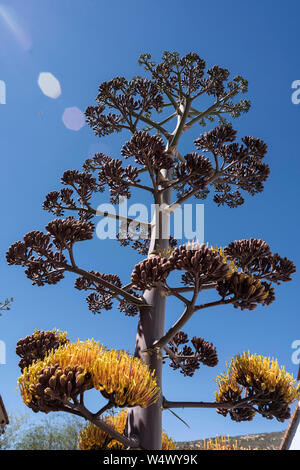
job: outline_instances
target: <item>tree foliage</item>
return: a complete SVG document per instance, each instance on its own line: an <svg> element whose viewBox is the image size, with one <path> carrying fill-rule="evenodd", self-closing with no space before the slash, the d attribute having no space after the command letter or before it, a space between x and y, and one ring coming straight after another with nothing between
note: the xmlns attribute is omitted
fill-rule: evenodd
<svg viewBox="0 0 300 470"><path fill-rule="evenodd" d="M0 450L74 450L78 449L78 437L83 424L80 419L63 415L58 417L45 417L37 422L32 420L27 416L10 416L10 423L6 428L5 433L0 438Z"/></svg>

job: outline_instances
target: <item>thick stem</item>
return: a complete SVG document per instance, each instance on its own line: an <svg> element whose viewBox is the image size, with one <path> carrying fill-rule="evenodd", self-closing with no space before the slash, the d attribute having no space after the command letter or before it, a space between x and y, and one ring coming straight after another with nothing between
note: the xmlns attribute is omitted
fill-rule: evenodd
<svg viewBox="0 0 300 470"><path fill-rule="evenodd" d="M150 369L155 371L158 386L162 389L162 355L154 353L150 354L141 352L147 349L164 334L164 325L166 298L159 289L152 289L144 292L144 298L150 306L150 308L141 308L138 326L136 341L135 356L139 357L148 365ZM142 448L149 450L160 450L162 443L162 394L156 403L147 408L136 407L128 411L127 427L126 432L128 436L138 436ZM161 249L167 249L169 244L169 240L160 238L160 243ZM165 200L166 195L164 195L163 203L168 203L169 199Z"/></svg>
<svg viewBox="0 0 300 470"><path fill-rule="evenodd" d="M155 371L158 386L162 389L162 355L160 351L155 351L146 354L141 352L147 349L161 338L164 334L166 297L161 290L154 288L144 293L144 298L150 306L150 308L141 307L136 340L135 356L139 357L148 365L150 369ZM150 407L146 408L135 407L129 410L128 415L126 429L126 433L129 437L134 436L138 436L141 447L148 450L161 450L162 442L162 402L163 398L161 394L158 401ZM159 224L159 232L155 237L155 241L159 246L160 251L169 249L169 236L165 235L169 233L170 215L165 212L159 211L159 221L156 220L151 231L156 230L157 221ZM177 144L183 129L184 124L187 118L190 103L189 102L182 106L181 112L178 116L178 121L177 126L172 135L168 135L168 143L165 149L175 155L177 148ZM159 186L155 192L155 201L161 207L170 206L172 198L172 188L161 193ZM162 170L162 175L165 179L171 177L171 173L166 170ZM149 257L153 249L153 243L150 243Z"/></svg>

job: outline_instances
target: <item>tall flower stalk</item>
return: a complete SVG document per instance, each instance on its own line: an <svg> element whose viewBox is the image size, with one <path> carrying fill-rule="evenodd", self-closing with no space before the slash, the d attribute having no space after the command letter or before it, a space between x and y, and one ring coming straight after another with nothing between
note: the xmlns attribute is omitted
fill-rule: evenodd
<svg viewBox="0 0 300 470"><path fill-rule="evenodd" d="M162 392L163 361L169 360L171 368L181 371L184 376L192 376L203 365L214 367L218 362L216 346L200 337L188 338L182 329L197 311L229 304L242 310L253 310L259 305L270 305L275 299L274 285L290 280L295 268L293 262L273 252L265 241L257 239L235 241L221 249L195 243L178 246L170 232L170 223L175 211L193 196L204 201L212 191L214 203L234 208L244 204L246 194L254 195L261 192L269 175L269 168L265 161L268 146L260 139L248 135L237 141L237 134L230 121L249 111L250 102L239 97L248 90L248 82L241 75L231 78L228 70L217 65L207 69L205 61L194 52L181 57L176 53L165 52L160 63L156 64L147 53L138 60L150 78L136 77L129 81L120 76L100 85L95 105L86 109L87 122L98 137L124 131L131 137L121 148L121 159L98 153L85 161L81 170L66 170L62 176L62 189L49 192L42 207L57 217L46 226L46 232L32 231L10 247L7 254L7 263L24 266L27 277L38 286L59 283L68 271L76 275L75 288L87 292L88 308L94 313L112 309L115 303L126 316L139 316L134 358L130 358L123 352L110 352L89 342L89 352L72 344L59 344L59 337L40 334L18 345L23 373L20 383L24 401L36 411L62 410L82 416L126 448L160 449L163 441L162 426L162 409L181 407L212 408L239 421L251 419L257 412L269 418L288 419L290 403L298 396L298 389L284 373L279 394L263 396L264 382L253 382L253 366L269 377L278 370L272 362L271 372L267 372L264 360L239 358L247 384L231 380L227 375L219 379L220 391L214 402L169 402ZM78 264L74 252L74 244L92 239L95 229L92 219L97 215L105 220L117 219L121 227L117 237L123 246L129 245L145 257L132 270L131 278L124 285L117 273L110 274L87 270ZM158 208L152 220L139 221L98 210L93 206L95 196L109 189L112 204L117 204L122 197L131 198L133 190L148 194ZM110 424L110 420L101 420L101 415L113 406L128 406L126 426L122 435ZM182 135L195 125L204 125L214 126L197 138L189 153L184 155L180 146ZM97 388L108 401L97 413L92 413L84 406L83 395L90 388ZM182 313L169 329L165 330L165 313L167 300L171 295L183 304ZM216 292L216 299L202 304L200 295L208 289ZM181 284L171 284L168 277L173 271L181 272ZM241 398L240 390L251 382L251 392ZM255 387L261 387L254 401L253 395ZM93 366L88 361L94 353ZM36 350L32 343L39 340Z"/></svg>

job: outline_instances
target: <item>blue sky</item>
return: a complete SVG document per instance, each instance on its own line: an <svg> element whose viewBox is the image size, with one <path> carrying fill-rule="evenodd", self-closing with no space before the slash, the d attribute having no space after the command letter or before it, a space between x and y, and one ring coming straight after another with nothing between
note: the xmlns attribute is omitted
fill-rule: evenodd
<svg viewBox="0 0 300 470"><path fill-rule="evenodd" d="M233 123L240 136L253 135L266 141L269 149L267 159L272 171L263 193L254 197L248 196L243 207L237 209L219 208L209 199L205 202L205 241L223 246L234 240L253 237L266 239L273 251L291 259L299 266L299 149L300 105L291 103L292 81L300 79L299 36L299 2L291 0L285 3L270 0L246 2L235 0L207 2L200 0L167 0L163 2L139 0L105 2L101 0L12 0L0 2L2 13L0 17L0 79L6 83L6 104L0 104L1 208L2 226L0 248L1 299L11 296L15 299L10 312L5 312L0 320L0 339L7 344L7 364L0 366L0 391L9 413L23 413L27 410L15 388L19 372L14 348L18 339L32 333L35 328L50 329L56 327L68 332L71 340L93 337L109 347L124 348L133 352L137 319L126 317L116 309L94 317L88 309L83 295L73 288L74 277L70 275L56 286L35 287L25 276L21 268L6 266L5 254L9 246L30 230L43 230L51 216L40 208L45 196L49 191L59 188L60 175L67 169L80 168L84 160L98 150L116 157L126 137L119 134L97 139L87 125L77 132L66 128L62 120L64 109L75 106L82 110L93 103L100 83L119 75L129 78L143 72L137 65L138 55L149 51L157 62L165 50L178 51L181 55L194 50L211 66L215 64L228 68L233 75L241 74L250 81L248 97L253 102L250 112ZM219 365L214 369L202 367L193 378L187 378L165 366L164 393L168 400L213 400L215 388L214 378L225 369L225 362L239 352L248 351L274 357L292 373L297 374L297 366L291 362L293 340L300 339L298 312L298 273L292 281L276 288L277 300L269 307L259 307L252 312L225 307L208 310L196 315L184 330L214 343L219 353ZM283 430L288 425L256 417L253 422L237 424L211 410L176 410L190 425L189 430L169 412L164 412L164 428L175 440L189 440L225 434L232 435ZM133 250L120 247L116 241L101 241L96 238L91 242L78 244L76 255L83 268L119 274L124 283L128 282L132 268L140 258ZM43 94L36 83L41 72L50 72L60 81L62 92L59 98L51 99ZM193 141L202 131L200 126L185 137L180 153L194 151ZM166 316L166 326L171 325L181 313L178 303L171 301ZM90 399L91 407L97 408L97 396L93 393ZM107 196L99 196L99 203L108 202ZM140 202L138 192L134 202Z"/></svg>

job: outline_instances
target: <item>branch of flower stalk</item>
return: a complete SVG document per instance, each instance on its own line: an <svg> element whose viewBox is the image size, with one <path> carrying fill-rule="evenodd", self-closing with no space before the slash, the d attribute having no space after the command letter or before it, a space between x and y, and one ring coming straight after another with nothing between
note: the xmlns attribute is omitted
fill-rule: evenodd
<svg viewBox="0 0 300 470"><path fill-rule="evenodd" d="M98 412L94 413L94 417L97 418L106 411L112 408L113 408L114 404L112 402L108 401L107 404L102 407Z"/></svg>
<svg viewBox="0 0 300 470"><path fill-rule="evenodd" d="M142 116L139 117L139 119L156 129L160 131L165 137L167 140L169 137L169 132L164 128L154 121L147 117L142 115ZM132 114L134 117L138 117L138 115L137 113L133 111Z"/></svg>
<svg viewBox="0 0 300 470"><path fill-rule="evenodd" d="M152 345L144 352L148 352L158 350L164 347L174 336L177 332L181 330L182 328L193 315L196 311L207 308L215 306L227 304L232 303L233 299L221 300L200 305L196 306L194 305L196 298L194 293L194 301L192 300L189 305L187 305L182 315L181 316L168 331L167 333ZM199 290L196 294L198 295Z"/></svg>
<svg viewBox="0 0 300 470"><path fill-rule="evenodd" d="M138 224L142 226L148 227L152 226L150 222L145 222L130 218L131 217L126 217L115 214L108 213L107 211L102 211L96 210L92 208L74 207L68 207L58 204L56 207L63 210L80 211L82 211L90 213L94 215L112 218L118 220L122 220L126 222L133 222ZM150 187L151 191L152 192L153 191Z"/></svg>
<svg viewBox="0 0 300 470"><path fill-rule="evenodd" d="M141 300L135 297L127 292L123 289L118 287L104 279L100 278L96 275L80 268L71 266L72 265L66 265L64 264L60 266L66 270L80 275L90 280L99 284L113 292L117 295L119 295L130 303L138 306L139 307L149 307L145 300Z"/></svg>
<svg viewBox="0 0 300 470"><path fill-rule="evenodd" d="M128 182L128 183L130 186L145 190L146 190L152 193L154 192L154 189L150 187L143 185L137 184L139 183L134 183Z"/></svg>
<svg viewBox="0 0 300 470"><path fill-rule="evenodd" d="M220 305L224 305L232 303L234 299L232 298L228 298L230 299L221 299L221 300L208 303L200 305L194 307L194 311L196 312L196 311L211 307Z"/></svg>
<svg viewBox="0 0 300 470"><path fill-rule="evenodd" d="M151 227L151 222L145 222L133 219L129 217L122 216L115 214L108 213L107 211L102 211L98 210L94 212L97 214L95 215L111 218L122 221L131 223L131 222L135 223L140 226L145 228L148 229Z"/></svg>
<svg viewBox="0 0 300 470"><path fill-rule="evenodd" d="M177 291L173 289L171 289L166 283L166 291L167 295L171 295L174 296L180 300L187 305L190 304L190 300L187 299L183 296Z"/></svg>
<svg viewBox="0 0 300 470"><path fill-rule="evenodd" d="M183 196L179 198L173 203L166 207L163 209L171 214L184 202L188 199L190 198L198 192L199 192L199 188L197 188L187 193ZM220 172L215 171L215 172L214 176L210 178L207 182L207 185L213 183L216 179L220 177Z"/></svg>
<svg viewBox="0 0 300 470"><path fill-rule="evenodd" d="M186 357L180 356L180 359L168 346L164 346L164 348L163 348L167 354L167 358L169 358L173 360L180 368L184 370L184 369L188 367L188 365L185 365L180 362L182 358L183 359ZM191 357L193 357L192 355ZM164 357L163 358L164 360Z"/></svg>
<svg viewBox="0 0 300 470"><path fill-rule="evenodd" d="M73 243L68 250L70 258L71 263L74 269L75 267L76 269L76 265L73 252Z"/></svg>
<svg viewBox="0 0 300 470"><path fill-rule="evenodd" d="M129 438L123 435L118 432L111 426L101 419L89 411L85 406L78 404L77 409L85 419L91 422L98 427L103 431L108 434L114 439L122 443L127 447L134 448L138 448L140 444L137 438Z"/></svg>
<svg viewBox="0 0 300 470"><path fill-rule="evenodd" d="M66 406L62 406L60 407L59 407L57 411L61 411L65 412L78 416L82 417L82 416L81 412L78 411L74 409L72 409Z"/></svg>
<svg viewBox="0 0 300 470"><path fill-rule="evenodd" d="M162 121L158 123L160 126L164 124L172 119L177 116L177 112L176 112L172 114L166 118ZM149 130L151 130L150 128Z"/></svg>
<svg viewBox="0 0 300 470"><path fill-rule="evenodd" d="M173 98L172 94L167 91L168 90L163 90L165 94L168 98L169 99L171 104L173 105L175 110L177 111L178 105L174 98ZM145 62L142 62L145 67L152 75L153 77L153 72L154 72L152 68L149 63Z"/></svg>
<svg viewBox="0 0 300 470"><path fill-rule="evenodd" d="M217 107L225 103L233 96L235 95L239 88L239 86L234 87L225 97L220 100L218 100L211 106L194 118L187 122L187 126L190 127L194 125L197 121L209 115L214 111L218 108ZM199 96L197 95L193 97L193 100L197 98Z"/></svg>
<svg viewBox="0 0 300 470"><path fill-rule="evenodd" d="M175 408L209 408L228 409L232 409L244 407L248 407L253 399L256 399L256 397L249 397L241 399L239 402L219 402L221 403L215 402L189 402L169 401L163 398L163 405L162 405L164 409Z"/></svg>
<svg viewBox="0 0 300 470"><path fill-rule="evenodd" d="M130 289L132 287L133 283L130 283L122 287L122 290L126 291ZM116 293L114 294L112 294L110 298L111 299L118 298L118 294ZM120 300L119 298L118 300Z"/></svg>
<svg viewBox="0 0 300 470"><path fill-rule="evenodd" d="M176 149L179 139L184 131L184 127L186 123L187 118L191 104L192 101L190 97L185 98L185 104L183 105L182 114L183 115L179 116L177 125L171 137L169 147L170 151L172 151L172 147Z"/></svg>
<svg viewBox="0 0 300 470"><path fill-rule="evenodd" d="M167 345L177 332L181 330L188 320L191 318L195 311L195 304L199 291L198 286L195 286L193 298L186 307L183 313L179 319L175 323L167 332L167 333L158 340L153 343L150 347L143 351L150 353L155 351L159 351L162 348Z"/></svg>
<svg viewBox="0 0 300 470"><path fill-rule="evenodd" d="M186 292L190 292L194 291L194 287L186 287L170 288L172 287L168 288L173 292L173 291L175 292L182 293ZM206 290L216 288L216 283L213 283L209 284L205 284L201 285L201 289L199 290Z"/></svg>

